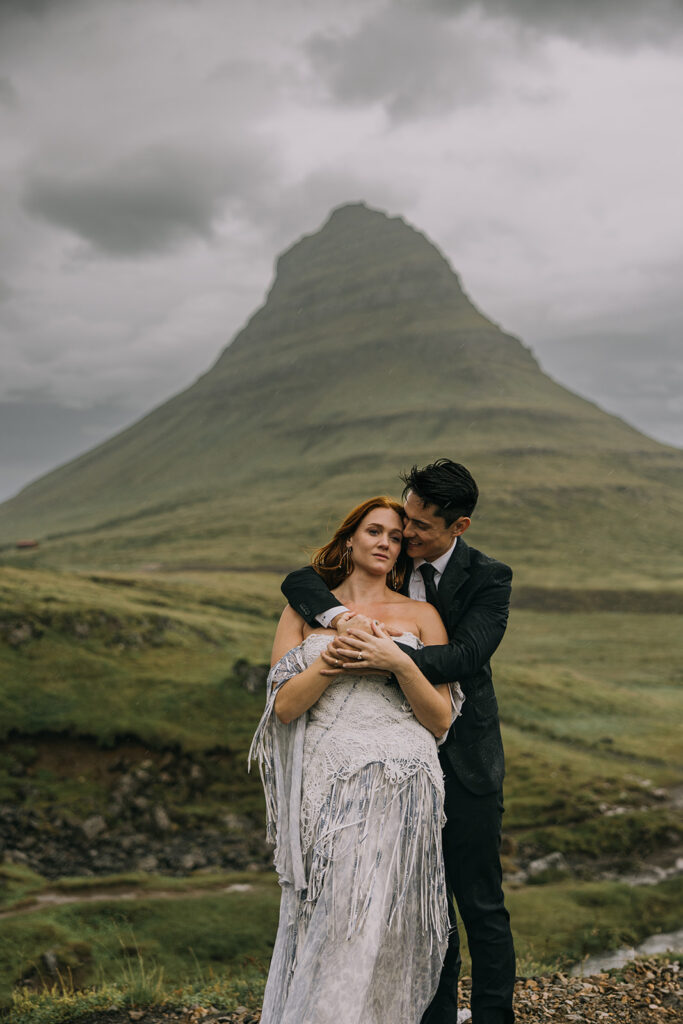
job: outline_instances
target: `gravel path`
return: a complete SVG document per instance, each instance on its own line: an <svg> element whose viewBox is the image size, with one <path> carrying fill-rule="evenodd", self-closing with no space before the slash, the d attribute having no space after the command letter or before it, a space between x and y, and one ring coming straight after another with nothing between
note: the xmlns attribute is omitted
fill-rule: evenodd
<svg viewBox="0 0 683 1024"><path fill-rule="evenodd" d="M517 980L515 1006L517 1024L539 1024L551 1021L555 1024L679 1024L683 1021L683 995L679 962L653 959L633 962L619 971L580 979L561 974ZM197 1024L257 1024L260 1019L260 1011L239 1007L233 1012L219 1011L212 1007L192 1007L106 1012L79 1019L79 1024ZM464 979L462 985L462 1002L467 1003L469 995L469 979Z"/></svg>

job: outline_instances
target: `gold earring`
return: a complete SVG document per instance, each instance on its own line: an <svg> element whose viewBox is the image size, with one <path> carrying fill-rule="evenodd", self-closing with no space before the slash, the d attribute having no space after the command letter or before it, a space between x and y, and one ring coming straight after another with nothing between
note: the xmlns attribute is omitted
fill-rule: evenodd
<svg viewBox="0 0 683 1024"><path fill-rule="evenodd" d="M397 590L397 580L396 565L392 566L390 574L390 585L392 589Z"/></svg>
<svg viewBox="0 0 683 1024"><path fill-rule="evenodd" d="M352 550L351 546L347 545L345 549L344 554L342 560L342 566L345 572L346 577L351 573L353 566L351 554Z"/></svg>

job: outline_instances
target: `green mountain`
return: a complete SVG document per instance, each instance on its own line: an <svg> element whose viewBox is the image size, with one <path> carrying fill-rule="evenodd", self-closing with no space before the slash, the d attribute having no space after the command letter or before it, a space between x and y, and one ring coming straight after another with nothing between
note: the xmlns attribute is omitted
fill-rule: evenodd
<svg viewBox="0 0 683 1024"><path fill-rule="evenodd" d="M377 492L399 493L398 471L445 454L469 465L483 490L480 512L470 534L473 543L523 566L528 579L565 585L595 578L638 587L641 577L673 584L682 567L673 563L683 509L683 453L654 441L545 376L528 348L486 318L468 298L445 258L428 239L401 220L355 203L335 210L319 231L300 240L280 257L268 299L224 350L212 368L188 388L109 441L39 479L0 507L0 543L7 561L19 536L34 536L42 542L38 553L21 555L43 565L100 565L133 567L148 563L275 567L297 564L353 502Z"/></svg>

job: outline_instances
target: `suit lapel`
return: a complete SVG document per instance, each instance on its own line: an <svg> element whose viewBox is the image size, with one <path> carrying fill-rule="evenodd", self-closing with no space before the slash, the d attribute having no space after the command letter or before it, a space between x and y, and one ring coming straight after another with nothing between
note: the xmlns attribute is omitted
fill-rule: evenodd
<svg viewBox="0 0 683 1024"><path fill-rule="evenodd" d="M469 578L471 557L468 546L460 536L454 551L445 568L437 587L440 606L439 610L444 621L452 608L454 595ZM406 596L410 596L409 591L410 578L413 570L413 564L411 559L400 591Z"/></svg>
<svg viewBox="0 0 683 1024"><path fill-rule="evenodd" d="M455 594L468 579L470 574L470 552L468 546L460 535L454 551L446 566L438 585L439 598L443 608L447 611Z"/></svg>

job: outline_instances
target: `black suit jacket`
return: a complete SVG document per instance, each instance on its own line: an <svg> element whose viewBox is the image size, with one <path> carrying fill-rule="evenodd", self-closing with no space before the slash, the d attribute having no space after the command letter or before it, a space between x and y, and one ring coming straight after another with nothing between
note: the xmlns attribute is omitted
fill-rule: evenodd
<svg viewBox="0 0 683 1024"><path fill-rule="evenodd" d="M485 794L500 789L505 771L497 704L489 661L504 635L508 617L512 572L508 566L469 546L460 538L439 582L438 590L441 614L449 637L449 644L424 647L418 651L404 647L423 673L434 684L458 681L466 697L461 713L440 750L441 759L447 758L461 783L475 794ZM311 625L316 625L316 616L339 603L331 594L324 582L310 565L288 575L282 585L282 591L293 608ZM408 578L403 589L407 594Z"/></svg>

